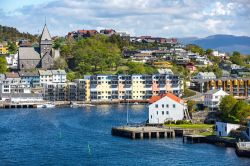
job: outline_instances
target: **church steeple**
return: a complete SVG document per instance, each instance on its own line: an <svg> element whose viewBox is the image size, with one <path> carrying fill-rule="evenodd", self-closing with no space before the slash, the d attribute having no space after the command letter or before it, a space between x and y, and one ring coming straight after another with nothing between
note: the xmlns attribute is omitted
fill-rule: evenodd
<svg viewBox="0 0 250 166"><path fill-rule="evenodd" d="M44 54L49 53L50 53L52 48L52 40L46 24L45 23L42 33L40 43L40 50L41 58Z"/></svg>
<svg viewBox="0 0 250 166"><path fill-rule="evenodd" d="M41 41L41 42L44 41L52 41L49 31L47 27L46 22L45 24L42 32Z"/></svg>

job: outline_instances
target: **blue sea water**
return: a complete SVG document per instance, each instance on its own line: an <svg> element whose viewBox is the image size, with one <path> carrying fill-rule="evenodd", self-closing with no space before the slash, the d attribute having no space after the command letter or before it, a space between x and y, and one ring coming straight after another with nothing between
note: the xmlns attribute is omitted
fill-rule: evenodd
<svg viewBox="0 0 250 166"><path fill-rule="evenodd" d="M226 148L208 144L183 144L181 138L170 139L132 140L124 138L112 136L111 131L112 126L122 125L126 123L126 105L103 105L86 108L65 108L43 109L18 109L0 110L0 165L95 165L169 165L173 166L178 165L187 165L198 166L202 165L211 166L223 165L234 166L250 166L250 159L246 158L238 158L235 153L233 148ZM147 120L147 107L143 105L131 105L129 108L129 120L132 122L140 122Z"/></svg>

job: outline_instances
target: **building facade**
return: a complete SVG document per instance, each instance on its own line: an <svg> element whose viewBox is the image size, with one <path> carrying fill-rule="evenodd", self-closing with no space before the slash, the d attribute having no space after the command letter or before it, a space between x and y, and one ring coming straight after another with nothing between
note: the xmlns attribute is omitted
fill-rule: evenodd
<svg viewBox="0 0 250 166"><path fill-rule="evenodd" d="M52 47L52 40L46 24L45 25L42 32L42 33L39 47L19 47L18 54L18 68L19 70L26 69L33 69L38 68L49 69L53 67L54 63L54 59Z"/></svg>
<svg viewBox="0 0 250 166"><path fill-rule="evenodd" d="M31 88L29 83L23 82L22 81L18 73L7 73L6 72L4 80L3 78L0 85L1 90L1 94L6 93L29 93L31 92Z"/></svg>
<svg viewBox="0 0 250 166"><path fill-rule="evenodd" d="M216 122L216 135L220 137L224 137L229 136L231 131L234 130L238 129L240 126L241 125L228 123L220 122Z"/></svg>
<svg viewBox="0 0 250 166"><path fill-rule="evenodd" d="M155 75L100 75L88 76L84 78L90 81L90 101L101 100L105 100L109 101L129 99L130 100L146 100L150 99L153 95L164 94L170 92L178 96L181 96L183 91L183 83L179 76L174 75L170 74L169 75L165 74L159 74Z"/></svg>
<svg viewBox="0 0 250 166"><path fill-rule="evenodd" d="M250 97L250 78L221 78L219 79L213 79L197 80L193 82L194 84L195 85L191 87L192 89L200 92L203 93L207 92L208 90L217 89L221 89L227 93L232 95L237 98L241 99L245 99Z"/></svg>
<svg viewBox="0 0 250 166"><path fill-rule="evenodd" d="M171 93L167 93L167 94L159 96L155 96L150 99L149 102L151 103L149 106L149 124L162 124L167 121L171 121L182 120L184 119L184 113L187 108L183 100Z"/></svg>
<svg viewBox="0 0 250 166"><path fill-rule="evenodd" d="M204 98L204 105L209 108L213 110L216 109L218 109L221 99L225 96L228 95L227 93L222 90L214 89L215 90L211 90L205 93Z"/></svg>

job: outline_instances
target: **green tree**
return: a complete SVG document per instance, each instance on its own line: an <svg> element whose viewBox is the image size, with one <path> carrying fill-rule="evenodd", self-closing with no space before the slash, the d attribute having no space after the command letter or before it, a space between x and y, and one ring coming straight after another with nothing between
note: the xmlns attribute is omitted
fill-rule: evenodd
<svg viewBox="0 0 250 166"><path fill-rule="evenodd" d="M55 39L53 43L53 48L55 49L57 49L61 48L65 41L66 40L62 37Z"/></svg>
<svg viewBox="0 0 250 166"><path fill-rule="evenodd" d="M67 75L67 80L72 81L77 78L76 73L71 71L72 72L68 72Z"/></svg>
<svg viewBox="0 0 250 166"><path fill-rule="evenodd" d="M218 110L220 114L222 119L225 120L230 120L230 115L234 107L237 102L237 101L232 95L228 95L222 98L219 106L219 110Z"/></svg>
<svg viewBox="0 0 250 166"><path fill-rule="evenodd" d="M71 53L73 58L74 66L73 70L78 71L76 70L80 70L80 73L84 74L85 73L102 73L108 70L113 71L111 70L116 70L119 65L120 65L121 59L121 51L117 45L113 43L110 42L106 36L98 35L92 37L80 40L75 43L71 49L68 48L64 50L72 50L70 51Z"/></svg>
<svg viewBox="0 0 250 166"><path fill-rule="evenodd" d="M212 49L208 49L204 52L208 55L211 55L213 51Z"/></svg>
<svg viewBox="0 0 250 166"><path fill-rule="evenodd" d="M230 55L230 61L235 64L240 65L241 65L241 66L245 64L244 61L243 55L242 57L241 54L239 52L235 51L234 51L232 55L231 57Z"/></svg>
<svg viewBox="0 0 250 166"><path fill-rule="evenodd" d="M233 120L231 121L238 122L243 121L247 118L246 117L250 115L250 108L249 104L242 100L241 100L237 102L234 107L231 111L230 114L230 118Z"/></svg>
<svg viewBox="0 0 250 166"><path fill-rule="evenodd" d="M15 42L8 42L8 50L10 54L15 54L17 51L17 46Z"/></svg>
<svg viewBox="0 0 250 166"><path fill-rule="evenodd" d="M66 70L68 67L66 60L62 57L58 57L60 58L55 59L54 66L55 69L62 69Z"/></svg>
<svg viewBox="0 0 250 166"><path fill-rule="evenodd" d="M196 103L194 100L189 100L187 103L189 113L190 112L194 112L195 107Z"/></svg>
<svg viewBox="0 0 250 166"><path fill-rule="evenodd" d="M5 57L4 56L0 56L0 73L6 73L7 71L7 62Z"/></svg>

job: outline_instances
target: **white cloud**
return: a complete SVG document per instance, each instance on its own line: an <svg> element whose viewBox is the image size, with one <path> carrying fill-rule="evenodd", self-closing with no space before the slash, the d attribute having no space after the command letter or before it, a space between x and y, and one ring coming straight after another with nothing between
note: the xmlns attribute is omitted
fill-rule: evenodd
<svg viewBox="0 0 250 166"><path fill-rule="evenodd" d="M26 32L37 33L37 29L41 29L43 25L45 16L47 16L48 27L53 35L66 35L68 31L71 31L79 29L88 29L111 28L115 29L118 31L127 31L132 34L137 35L145 35L169 37L196 36L200 37L220 33L239 34L250 35L249 28L250 23L249 18L250 5L247 0L236 0L223 2L196 0L176 0L174 1L160 0L90 0L56 0L40 5L25 6L11 14L5 13L0 11L0 24L14 26L21 30Z"/></svg>

